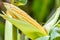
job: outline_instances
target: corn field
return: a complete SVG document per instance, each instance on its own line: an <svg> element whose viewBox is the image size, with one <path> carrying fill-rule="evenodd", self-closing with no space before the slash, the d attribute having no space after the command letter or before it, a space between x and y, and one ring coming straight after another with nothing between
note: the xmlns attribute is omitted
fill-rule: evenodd
<svg viewBox="0 0 60 40"><path fill-rule="evenodd" d="M60 40L60 0L0 0L0 40Z"/></svg>

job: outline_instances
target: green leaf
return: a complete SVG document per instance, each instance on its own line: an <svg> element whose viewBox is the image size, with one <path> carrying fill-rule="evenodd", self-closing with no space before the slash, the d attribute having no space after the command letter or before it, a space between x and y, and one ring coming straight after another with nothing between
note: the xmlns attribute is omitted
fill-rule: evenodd
<svg viewBox="0 0 60 40"><path fill-rule="evenodd" d="M4 35L4 30L5 28L3 23L1 21L0 24L0 35L4 36L2 35Z"/></svg>
<svg viewBox="0 0 60 40"><path fill-rule="evenodd" d="M49 36L44 36L42 37L35 39L37 40L49 40Z"/></svg>
<svg viewBox="0 0 60 40"><path fill-rule="evenodd" d="M60 36L57 37L52 40L60 40Z"/></svg>
<svg viewBox="0 0 60 40"><path fill-rule="evenodd" d="M27 4L27 0L11 0L11 3L18 6L22 5L26 5Z"/></svg>
<svg viewBox="0 0 60 40"><path fill-rule="evenodd" d="M57 9L55 13L54 13L50 19L46 22L44 26L48 32L49 33L53 26L57 21L60 14L60 7L58 8Z"/></svg>
<svg viewBox="0 0 60 40"><path fill-rule="evenodd" d="M50 37L50 40L58 40L59 39L60 40L60 33L59 32L60 32L59 30L60 30L60 28L56 27L52 30L51 35L50 35L51 37ZM59 32L58 32L59 31Z"/></svg>
<svg viewBox="0 0 60 40"><path fill-rule="evenodd" d="M58 27L60 27L60 24L57 24Z"/></svg>
<svg viewBox="0 0 60 40"><path fill-rule="evenodd" d="M60 19L57 24L55 25L60 28Z"/></svg>
<svg viewBox="0 0 60 40"><path fill-rule="evenodd" d="M0 24L0 40L4 40L4 33L5 31L4 30L5 28L3 23L1 21Z"/></svg>
<svg viewBox="0 0 60 40"><path fill-rule="evenodd" d="M0 40L3 40L3 38L0 34Z"/></svg>
<svg viewBox="0 0 60 40"><path fill-rule="evenodd" d="M2 17L9 21L13 24L25 34L30 38L33 39L43 36L45 36L47 35L40 30L35 27L31 24L26 21L19 20L12 18L11 18L8 16L4 16Z"/></svg>
<svg viewBox="0 0 60 40"><path fill-rule="evenodd" d="M21 35L17 29L17 40L21 40L20 39L21 36L19 35Z"/></svg>
<svg viewBox="0 0 60 40"><path fill-rule="evenodd" d="M60 7L60 0L55 0L56 6L55 4L56 8Z"/></svg>
<svg viewBox="0 0 60 40"><path fill-rule="evenodd" d="M54 3L53 2L55 1L51 0L33 0L32 5L31 3L32 7L33 12L34 12L32 17L38 21L40 23L41 22L45 22L47 18L50 13L50 10L48 9L51 9Z"/></svg>

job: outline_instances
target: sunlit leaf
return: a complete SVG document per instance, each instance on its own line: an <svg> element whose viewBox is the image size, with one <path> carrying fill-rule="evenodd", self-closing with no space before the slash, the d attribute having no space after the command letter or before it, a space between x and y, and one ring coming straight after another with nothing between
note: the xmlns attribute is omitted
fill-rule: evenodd
<svg viewBox="0 0 60 40"><path fill-rule="evenodd" d="M56 23L60 14L60 7L59 7L54 14L55 15L51 15L53 16L46 22L44 26L48 32L48 34L54 24Z"/></svg>

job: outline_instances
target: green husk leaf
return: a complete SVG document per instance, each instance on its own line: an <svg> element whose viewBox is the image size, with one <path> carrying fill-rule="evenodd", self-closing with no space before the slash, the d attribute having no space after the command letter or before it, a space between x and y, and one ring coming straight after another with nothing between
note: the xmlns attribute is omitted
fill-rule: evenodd
<svg viewBox="0 0 60 40"><path fill-rule="evenodd" d="M28 22L26 21L19 20L12 18L8 17L10 16L4 15L2 17L7 20L11 22L13 24L25 34L30 38L33 39L43 36L47 36L48 35L42 32L42 31L38 29Z"/></svg>

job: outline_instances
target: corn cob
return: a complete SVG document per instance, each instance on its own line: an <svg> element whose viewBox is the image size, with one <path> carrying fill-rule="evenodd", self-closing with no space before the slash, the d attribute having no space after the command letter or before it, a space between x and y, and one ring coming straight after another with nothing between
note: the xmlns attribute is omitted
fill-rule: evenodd
<svg viewBox="0 0 60 40"><path fill-rule="evenodd" d="M41 30L45 33L46 33L45 29L39 24L34 20L25 12L17 7L11 4L5 3L3 4L5 5L9 5L11 8L13 10L23 17L23 18L33 25L37 28ZM12 16L16 18L16 16L12 15Z"/></svg>

